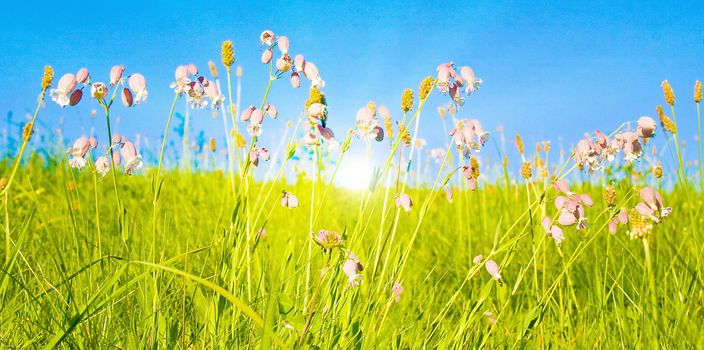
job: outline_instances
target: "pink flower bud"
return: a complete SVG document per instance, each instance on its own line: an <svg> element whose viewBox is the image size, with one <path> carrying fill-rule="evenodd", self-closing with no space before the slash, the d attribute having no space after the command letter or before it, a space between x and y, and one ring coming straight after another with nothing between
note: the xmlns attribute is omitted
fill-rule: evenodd
<svg viewBox="0 0 704 350"><path fill-rule="evenodd" d="M447 63L443 63L445 64L440 64L437 68L438 75L437 76L437 80L442 83L446 83L449 82L453 69L451 64Z"/></svg>
<svg viewBox="0 0 704 350"><path fill-rule="evenodd" d="M83 84L87 84L90 82L90 78L89 71L85 68L81 68L76 74L76 79L77 83Z"/></svg>
<svg viewBox="0 0 704 350"><path fill-rule="evenodd" d="M285 36L279 36L277 40L278 47L282 54L287 55L290 47L290 43L288 38Z"/></svg>
<svg viewBox="0 0 704 350"><path fill-rule="evenodd" d="M113 133L112 138L112 143L114 144L118 144L122 143L122 136L118 133Z"/></svg>
<svg viewBox="0 0 704 350"><path fill-rule="evenodd" d="M249 159L251 164L255 166L255 167L258 166L258 160L259 154L257 149L252 149L249 154Z"/></svg>
<svg viewBox="0 0 704 350"><path fill-rule="evenodd" d="M253 112L252 110L250 122L252 124L261 125L263 122L264 116L261 110L259 109L255 109Z"/></svg>
<svg viewBox="0 0 704 350"><path fill-rule="evenodd" d="M98 143L97 139L93 136L89 138L89 144L91 148L96 148L98 144Z"/></svg>
<svg viewBox="0 0 704 350"><path fill-rule="evenodd" d="M391 119L391 115L389 109L385 106L381 105L377 107L377 113L385 120L389 120Z"/></svg>
<svg viewBox="0 0 704 350"><path fill-rule="evenodd" d="M406 194L401 193L395 200L397 208L398 207L403 208L406 212L410 212L413 203L410 197Z"/></svg>
<svg viewBox="0 0 704 350"><path fill-rule="evenodd" d="M276 60L275 64L277 68L281 73L286 72L291 69L292 65L291 58L287 55L283 55Z"/></svg>
<svg viewBox="0 0 704 350"><path fill-rule="evenodd" d="M501 276L499 271L499 267L497 263L493 260L489 260L485 262L485 267L487 271L494 279L498 281L501 280Z"/></svg>
<svg viewBox="0 0 704 350"><path fill-rule="evenodd" d="M146 88L146 82L144 76L138 73L136 73L131 75L128 81L129 85L130 88L136 92L142 90Z"/></svg>
<svg viewBox="0 0 704 350"><path fill-rule="evenodd" d="M320 75L316 65L311 62L305 62L305 64L303 68L303 72L306 78L311 81L315 79L320 77Z"/></svg>
<svg viewBox="0 0 704 350"><path fill-rule="evenodd" d="M79 138L74 142L72 150L72 154L77 157L84 157L88 151L90 147L90 142L88 138L84 136L83 136Z"/></svg>
<svg viewBox="0 0 704 350"><path fill-rule="evenodd" d="M468 66L463 66L460 70L461 77L469 83L467 84L471 84L471 83L475 78L475 76L473 70Z"/></svg>
<svg viewBox="0 0 704 350"><path fill-rule="evenodd" d="M187 72L191 75L196 75L198 74L198 70L196 66L192 63L191 63L187 65L186 66Z"/></svg>
<svg viewBox="0 0 704 350"><path fill-rule="evenodd" d="M189 75L187 66L181 65L177 67L175 71L175 77L176 81L180 81L188 78Z"/></svg>
<svg viewBox="0 0 704 350"><path fill-rule="evenodd" d="M263 51L261 58L261 62L264 64L267 64L271 62L273 55L273 51L270 49L265 49L267 50Z"/></svg>
<svg viewBox="0 0 704 350"><path fill-rule="evenodd" d="M330 141L334 139L334 135L333 131L329 128L321 126L323 125L318 124L317 127L320 134L326 141Z"/></svg>
<svg viewBox="0 0 704 350"><path fill-rule="evenodd" d="M637 124L638 124L637 129L638 135L644 138L649 138L654 136L656 128L656 124L655 120L648 116L644 116L639 118Z"/></svg>
<svg viewBox="0 0 704 350"><path fill-rule="evenodd" d="M70 106L74 106L78 104L82 98L83 94L82 90L78 89L79 90L74 90L72 94L71 93L69 102Z"/></svg>
<svg viewBox="0 0 704 350"><path fill-rule="evenodd" d="M382 127L377 125L374 128L376 134L375 139L378 143L379 142L383 141L384 137L384 131Z"/></svg>
<svg viewBox="0 0 704 350"><path fill-rule="evenodd" d="M133 104L133 97L132 93L129 88L124 88L121 94L122 102L125 107L131 107Z"/></svg>
<svg viewBox="0 0 704 350"><path fill-rule="evenodd" d="M116 167L121 165L121 157L120 153L115 150L114 149L112 153L113 165Z"/></svg>
<svg viewBox="0 0 704 350"><path fill-rule="evenodd" d="M68 74L63 75L59 81L57 86L57 90L61 92L66 95L67 95L72 92L75 88L77 84L77 81L74 75L70 73L66 73Z"/></svg>
<svg viewBox="0 0 704 350"><path fill-rule="evenodd" d="M297 208L298 206L298 200L296 196L289 192L284 191L283 194L283 198L282 196L281 203L282 207L289 208Z"/></svg>
<svg viewBox="0 0 704 350"><path fill-rule="evenodd" d="M137 153L135 145L130 141L126 141L122 144L121 149L121 155L125 160L128 163L132 160L137 157Z"/></svg>
<svg viewBox="0 0 704 350"><path fill-rule="evenodd" d="M275 106L268 104L267 104L265 108L266 113L272 118L275 119L278 117L278 110Z"/></svg>
<svg viewBox="0 0 704 350"><path fill-rule="evenodd" d="M249 121L250 117L251 119L252 112L256 109L255 105L251 105L244 109L241 115L241 120L244 122Z"/></svg>
<svg viewBox="0 0 704 350"><path fill-rule="evenodd" d="M295 88L299 88L300 86L301 80L299 75L297 72L293 72L291 75L290 82L292 87Z"/></svg>
<svg viewBox="0 0 704 350"><path fill-rule="evenodd" d="M121 65L116 65L111 68L110 75L110 87L114 86L117 82L119 82L125 69L125 67Z"/></svg>
<svg viewBox="0 0 704 350"><path fill-rule="evenodd" d="M298 72L302 72L304 70L305 60L303 55L299 54L294 57L294 66Z"/></svg>
<svg viewBox="0 0 704 350"><path fill-rule="evenodd" d="M259 154L262 160L263 159L264 161L268 161L270 158L269 152L267 148L262 148L259 150Z"/></svg>

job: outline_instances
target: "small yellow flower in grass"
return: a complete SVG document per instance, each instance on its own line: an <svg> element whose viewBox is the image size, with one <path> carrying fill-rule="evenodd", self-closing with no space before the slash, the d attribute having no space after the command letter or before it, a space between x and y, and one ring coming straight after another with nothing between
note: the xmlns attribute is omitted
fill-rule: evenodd
<svg viewBox="0 0 704 350"><path fill-rule="evenodd" d="M227 67L228 71L230 70L230 66L234 63L234 51L232 42L229 40L227 40L222 43L221 52L221 59L223 64ZM217 75L213 75L216 76L217 78Z"/></svg>
<svg viewBox="0 0 704 350"><path fill-rule="evenodd" d="M42 79L42 90L46 90L47 89L51 86L53 79L53 69L51 66L47 65L44 67L44 71Z"/></svg>
<svg viewBox="0 0 704 350"><path fill-rule="evenodd" d="M667 80L664 80L661 85L666 103L671 106L674 106L675 102L675 97L674 92L670 84Z"/></svg>
<svg viewBox="0 0 704 350"><path fill-rule="evenodd" d="M243 135L233 130L233 135L235 138L235 143L238 148L244 148L246 145L247 144L245 139Z"/></svg>
<svg viewBox="0 0 704 350"><path fill-rule="evenodd" d="M430 76L429 76L422 80L419 90L419 96L421 100L425 100L427 98L431 91L435 82L434 78Z"/></svg>
<svg viewBox="0 0 704 350"><path fill-rule="evenodd" d="M344 242L342 235L336 232L327 230L320 230L318 234L311 232L310 235L314 242L320 246L325 250L329 250L340 247Z"/></svg>
<svg viewBox="0 0 704 350"><path fill-rule="evenodd" d="M661 164L659 164L653 167L653 174L656 179L659 179L663 177L663 169Z"/></svg>
<svg viewBox="0 0 704 350"><path fill-rule="evenodd" d="M694 99L695 103L700 103L702 98L702 83L701 81L697 81L695 82L694 95Z"/></svg>
<svg viewBox="0 0 704 350"><path fill-rule="evenodd" d="M31 122L27 122L23 128L22 137L24 142L29 142L33 134L33 123Z"/></svg>
<svg viewBox="0 0 704 350"><path fill-rule="evenodd" d="M414 99L413 90L411 89L405 89L402 94L401 104L401 108L404 113L410 111L413 107L414 103Z"/></svg>

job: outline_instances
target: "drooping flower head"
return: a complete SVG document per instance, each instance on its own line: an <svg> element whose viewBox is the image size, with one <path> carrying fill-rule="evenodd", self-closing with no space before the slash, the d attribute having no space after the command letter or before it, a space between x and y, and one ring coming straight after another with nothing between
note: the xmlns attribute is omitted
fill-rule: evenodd
<svg viewBox="0 0 704 350"><path fill-rule="evenodd" d="M336 232L327 230L320 230L318 234L311 232L311 237L315 243L322 247L325 250L329 250L340 247L344 242L342 235Z"/></svg>

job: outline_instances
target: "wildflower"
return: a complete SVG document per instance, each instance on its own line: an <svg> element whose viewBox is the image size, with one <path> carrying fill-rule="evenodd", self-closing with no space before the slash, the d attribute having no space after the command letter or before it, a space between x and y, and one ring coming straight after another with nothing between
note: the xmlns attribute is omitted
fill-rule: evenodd
<svg viewBox="0 0 704 350"><path fill-rule="evenodd" d="M479 176L480 176L479 163L476 157L470 157L470 166L463 166L462 171L466 181L469 189L473 191L476 190Z"/></svg>
<svg viewBox="0 0 704 350"><path fill-rule="evenodd" d="M479 151L484 145L488 139L488 132L483 131L481 124L478 120L474 119L470 120L464 120L458 121L455 128L452 129L449 134L452 136L459 152L461 152L467 159L472 150Z"/></svg>
<svg viewBox="0 0 704 350"><path fill-rule="evenodd" d="M675 102L675 98L673 90L670 84L667 80L664 80L661 85L666 103L671 106L674 106Z"/></svg>
<svg viewBox="0 0 704 350"><path fill-rule="evenodd" d="M422 80L419 90L419 97L421 100L425 100L427 98L431 91L434 85L435 81L432 77L426 77L426 78Z"/></svg>
<svg viewBox="0 0 704 350"><path fill-rule="evenodd" d="M487 271L494 279L500 283L501 283L501 276L498 264L493 260L487 260L485 263L485 267Z"/></svg>
<svg viewBox="0 0 704 350"><path fill-rule="evenodd" d="M122 144L120 152L122 157L125 161L124 167L127 174L131 174L142 167L143 163L141 159L141 155L138 154L135 146L130 140L125 140Z"/></svg>
<svg viewBox="0 0 704 350"><path fill-rule="evenodd" d="M530 161L526 161L522 163L521 170L521 176L526 180L530 180L532 176L533 171L532 170L531 162Z"/></svg>
<svg viewBox="0 0 704 350"><path fill-rule="evenodd" d="M637 210L632 210L627 221L630 223L630 230L626 233L628 233L631 239L636 239L647 238L651 234L654 227L653 221L644 216Z"/></svg>
<svg viewBox="0 0 704 350"><path fill-rule="evenodd" d="M358 137L362 139L368 140L377 139L379 142L379 138L383 139L383 130L378 124L378 119L374 115L373 111L368 107L362 107L357 111L356 118L356 125L354 133Z"/></svg>
<svg viewBox="0 0 704 350"><path fill-rule="evenodd" d="M232 42L229 40L227 40L222 43L221 50L221 60L223 64L227 67L228 72L230 71L230 67L234 62L235 57L234 56L234 51ZM217 77L217 74L214 74L215 77Z"/></svg>
<svg viewBox="0 0 704 350"><path fill-rule="evenodd" d="M200 77L202 83L198 81L193 81L189 83L189 87L187 91L188 97L189 102L192 108L205 108L208 103L205 99L205 90L203 85L209 84L203 79L205 78Z"/></svg>
<svg viewBox="0 0 704 350"><path fill-rule="evenodd" d="M492 324L494 324L496 323L496 319L491 311L486 311L484 314L484 316L486 316L488 321Z"/></svg>
<svg viewBox="0 0 704 350"><path fill-rule="evenodd" d="M294 57L293 64L297 72L303 72L305 63L305 59L303 55L299 54Z"/></svg>
<svg viewBox="0 0 704 350"><path fill-rule="evenodd" d="M56 102L59 106L64 107L70 103L69 94L76 88L77 82L75 77L72 73L68 73L63 75L59 81L57 88L50 91L52 101Z"/></svg>
<svg viewBox="0 0 704 350"><path fill-rule="evenodd" d="M273 57L273 52L270 48L263 51L261 57L261 62L264 64L269 64L271 61Z"/></svg>
<svg viewBox="0 0 704 350"><path fill-rule="evenodd" d="M318 124L318 122L326 119L326 106L321 103L314 103L309 106L307 110L307 114L309 117L309 121L313 124Z"/></svg>
<svg viewBox="0 0 704 350"><path fill-rule="evenodd" d="M239 133L236 133L234 134L235 138L235 145L239 148L244 148L246 145L246 141L243 136L243 135Z"/></svg>
<svg viewBox="0 0 704 350"><path fill-rule="evenodd" d="M279 49L283 55L288 55L288 51L290 47L290 43L289 39L285 36L279 36L277 39L277 45Z"/></svg>
<svg viewBox="0 0 704 350"><path fill-rule="evenodd" d="M480 254L480 255L475 256L473 259L473 263L476 264L481 264L483 262L484 258L484 256Z"/></svg>
<svg viewBox="0 0 704 350"><path fill-rule="evenodd" d="M265 161L269 161L270 156L267 148L261 148L253 147L249 155L250 163L256 167L259 163L260 158Z"/></svg>
<svg viewBox="0 0 704 350"><path fill-rule="evenodd" d="M702 98L702 83L701 81L697 81L695 82L694 95L694 99L695 103L700 103Z"/></svg>
<svg viewBox="0 0 704 350"><path fill-rule="evenodd" d="M678 131L677 130L675 123L666 115L664 113L663 107L659 104L656 109L662 126L665 130L670 132L670 133L674 134Z"/></svg>
<svg viewBox="0 0 704 350"><path fill-rule="evenodd" d="M413 205L413 203L410 197L406 194L401 193L395 200L396 206L399 207L403 208L406 212L410 212L411 208Z"/></svg>
<svg viewBox="0 0 704 350"><path fill-rule="evenodd" d="M607 204L607 205L611 206L615 205L616 201L616 191L614 187L610 185L605 190L604 199Z"/></svg>
<svg viewBox="0 0 704 350"><path fill-rule="evenodd" d="M413 90L411 89L405 89L402 95L401 104L401 108L404 113L408 112L409 111L413 108L414 101Z"/></svg>
<svg viewBox="0 0 704 350"><path fill-rule="evenodd" d="M184 65L181 65L176 68L175 73L175 81L170 84L170 88L174 89L174 93L181 94L187 92L190 88L191 81L189 77L190 76L189 72L188 67Z"/></svg>
<svg viewBox="0 0 704 350"><path fill-rule="evenodd" d="M108 160L106 156L101 156L96 160L95 164L96 172L98 172L103 178L108 173L110 169L110 165Z"/></svg>
<svg viewBox="0 0 704 350"><path fill-rule="evenodd" d="M399 281L395 281L392 287L392 295L396 303L400 302L400 299L404 289L402 285Z"/></svg>
<svg viewBox="0 0 704 350"><path fill-rule="evenodd" d="M322 138L331 143L334 139L334 134L332 130L330 128L324 127L321 125L317 125L317 128Z"/></svg>
<svg viewBox="0 0 704 350"><path fill-rule="evenodd" d="M625 132L614 137L622 144L622 149L624 153L624 159L628 162L638 159L642 154L642 145L641 145L637 134L632 132Z"/></svg>
<svg viewBox="0 0 704 350"><path fill-rule="evenodd" d="M93 136L92 136L88 139L89 141L90 148L96 148L98 144L98 143L97 139Z"/></svg>
<svg viewBox="0 0 704 350"><path fill-rule="evenodd" d="M305 77L310 81L311 81L312 87L320 88L324 87L325 83L321 78L320 74L316 65L311 62L306 61L303 66L303 72Z"/></svg>
<svg viewBox="0 0 704 350"><path fill-rule="evenodd" d="M662 219L669 215L672 211L672 207L664 207L662 203L662 198L659 193L650 187L641 188L640 194L642 201L637 204L635 208L640 214L651 219L658 224Z"/></svg>
<svg viewBox="0 0 704 350"><path fill-rule="evenodd" d="M283 73L289 71L292 67L292 61L290 57L286 54L287 55L283 55L276 60L275 65L278 70Z"/></svg>
<svg viewBox="0 0 704 350"><path fill-rule="evenodd" d="M128 88L124 88L121 94L121 98L124 106L127 107L131 107L133 104L133 97L132 93Z"/></svg>
<svg viewBox="0 0 704 350"><path fill-rule="evenodd" d="M282 207L289 208L297 208L298 206L298 200L296 196L289 192L285 191L283 191L283 197L282 195L281 203Z"/></svg>
<svg viewBox="0 0 704 350"><path fill-rule="evenodd" d="M116 65L111 68L110 75L110 81L109 86L112 87L120 81L122 77L123 71L124 73L125 67L122 65Z"/></svg>
<svg viewBox="0 0 704 350"><path fill-rule="evenodd" d="M218 72L215 63L211 61L208 62L209 69L213 78L217 79L218 77Z"/></svg>
<svg viewBox="0 0 704 350"><path fill-rule="evenodd" d="M548 217L544 217L541 223L544 231L554 239L557 245L560 245L564 238L562 229L558 226L553 224L552 220Z"/></svg>
<svg viewBox="0 0 704 350"><path fill-rule="evenodd" d="M653 174L656 179L659 179L663 177L663 169L661 164L659 164L653 167Z"/></svg>
<svg viewBox="0 0 704 350"><path fill-rule="evenodd" d="M81 84L86 85L90 83L90 76L89 71L85 68L81 68L76 74L75 76L77 83Z"/></svg>
<svg viewBox="0 0 704 350"><path fill-rule="evenodd" d="M84 136L82 136L75 141L72 148L68 151L73 157L68 161L71 167L80 169L86 165L85 155L87 154L91 145L89 139Z"/></svg>
<svg viewBox="0 0 704 350"><path fill-rule="evenodd" d="M143 101L146 101L148 94L146 87L146 83L145 79L143 75L139 73L135 73L130 76L128 80L128 83L131 90L134 91L135 95L134 103L138 104Z"/></svg>
<svg viewBox="0 0 704 350"><path fill-rule="evenodd" d="M295 88L299 88L300 86L300 78L299 73L295 72L293 72L291 73L290 82L292 87Z"/></svg>
<svg viewBox="0 0 704 350"><path fill-rule="evenodd" d="M336 232L327 230L320 230L318 234L311 232L311 237L315 243L322 247L325 250L330 250L341 246L344 242L343 236Z"/></svg>
<svg viewBox="0 0 704 350"><path fill-rule="evenodd" d="M245 122L249 121L251 117L253 112L256 110L256 106L255 105L251 105L249 106L243 110L240 117L243 122Z"/></svg>
<svg viewBox="0 0 704 350"><path fill-rule="evenodd" d="M272 119L276 119L278 116L278 110L275 106L268 104L267 104L264 109L264 110Z"/></svg>
<svg viewBox="0 0 704 350"><path fill-rule="evenodd" d="M407 146L410 146L411 140L411 136L407 126L406 126L402 123L398 125L399 131L399 137L403 143Z"/></svg>
<svg viewBox="0 0 704 350"><path fill-rule="evenodd" d="M22 141L26 143L30 141L33 134L33 122L29 122L24 125L22 132Z"/></svg>
<svg viewBox="0 0 704 350"><path fill-rule="evenodd" d="M42 85L42 90L44 91L50 87L53 81L53 69L51 66L47 65L44 68L44 72L42 78L41 87Z"/></svg>
<svg viewBox="0 0 704 350"><path fill-rule="evenodd" d="M621 208L618 213L618 214L611 218L608 223L608 229L611 234L612 234L616 233L618 225L620 224L624 225L628 223L628 213L626 209L625 208Z"/></svg>
<svg viewBox="0 0 704 350"><path fill-rule="evenodd" d="M210 82L204 87L204 93L205 97L211 99L211 107L216 110L221 106L225 99L224 95L221 94L218 87L216 83Z"/></svg>
<svg viewBox="0 0 704 350"><path fill-rule="evenodd" d="M561 180L555 183L554 187L567 195L565 196L560 195L555 198L555 207L561 212L557 222L564 226L569 226L577 224L577 230L585 229L587 220L585 215L584 206L591 207L593 203L592 199L586 194L578 194L570 191L565 180Z"/></svg>
<svg viewBox="0 0 704 350"><path fill-rule="evenodd" d="M108 92L107 86L104 83L98 82L91 85L91 96L96 99L101 99L105 98Z"/></svg>
<svg viewBox="0 0 704 350"><path fill-rule="evenodd" d="M645 139L655 136L656 124L655 120L647 116L643 116L637 120L637 135Z"/></svg>
<svg viewBox="0 0 704 350"><path fill-rule="evenodd" d="M353 288L359 285L362 279L360 272L363 270L363 266L358 259L352 252L348 252L347 258L342 267L343 272L347 275L348 279L348 287Z"/></svg>
<svg viewBox="0 0 704 350"><path fill-rule="evenodd" d="M272 30L264 30L260 35L260 39L263 45L270 46L273 44L275 36Z"/></svg>
<svg viewBox="0 0 704 350"><path fill-rule="evenodd" d="M476 90L480 87L483 82L481 78L476 78L474 73L472 69L468 66L463 66L460 70L461 77L465 80L466 86L466 92L469 96Z"/></svg>

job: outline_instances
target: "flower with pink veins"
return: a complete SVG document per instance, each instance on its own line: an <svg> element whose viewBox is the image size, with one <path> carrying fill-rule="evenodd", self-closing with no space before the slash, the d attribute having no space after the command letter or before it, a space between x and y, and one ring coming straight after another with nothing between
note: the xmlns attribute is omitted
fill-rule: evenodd
<svg viewBox="0 0 704 350"><path fill-rule="evenodd" d="M310 81L311 81L312 87L316 87L321 88L325 86L325 82L321 78L320 74L317 67L314 63L306 61L303 67L303 72L305 77Z"/></svg>
<svg viewBox="0 0 704 350"><path fill-rule="evenodd" d="M631 162L640 158L643 153L642 146L638 138L638 134L631 132L625 132L615 137L621 142L624 158L627 162Z"/></svg>
<svg viewBox="0 0 704 350"><path fill-rule="evenodd" d="M174 89L174 93L181 94L187 92L190 88L190 83L191 83L189 71L188 67L185 65L181 65L176 68L175 73L175 81L170 84L170 88Z"/></svg>
<svg viewBox="0 0 704 350"><path fill-rule="evenodd" d="M264 109L267 115L269 115L272 119L276 119L278 116L278 110L275 105L267 104Z"/></svg>
<svg viewBox="0 0 704 350"><path fill-rule="evenodd" d="M311 239L325 250L330 250L339 247L344 243L344 239L342 235L336 232L328 230L320 230L318 234L316 234L313 232L310 233Z"/></svg>
<svg viewBox="0 0 704 350"><path fill-rule="evenodd" d="M260 35L260 39L263 45L270 46L274 43L275 35L273 31L269 30L264 30Z"/></svg>
<svg viewBox="0 0 704 350"><path fill-rule="evenodd" d="M370 108L365 106L361 108L357 111L355 125L356 123L355 131L355 135L360 138L369 141L378 138L380 128L378 124L378 119L374 116L374 112ZM383 133L382 136L383 139Z"/></svg>
<svg viewBox="0 0 704 350"><path fill-rule="evenodd" d="M277 39L277 45L279 49L283 55L288 55L288 53L290 46L290 42L287 36L279 36Z"/></svg>
<svg viewBox="0 0 704 350"><path fill-rule="evenodd" d="M286 191L283 191L283 195L281 199L281 203L282 207L289 208L297 208L299 203L297 197L291 193Z"/></svg>
<svg viewBox="0 0 704 350"><path fill-rule="evenodd" d="M313 103L308 107L307 114L309 117L309 122L312 124L317 125L320 121L325 119L326 115L326 105L319 103Z"/></svg>
<svg viewBox="0 0 704 350"><path fill-rule="evenodd" d="M403 208L406 212L410 212L412 205L413 207L413 202L410 197L410 196L404 193L401 193L395 200L396 206L400 208Z"/></svg>
<svg viewBox="0 0 704 350"><path fill-rule="evenodd" d="M476 78L474 73L472 69L468 66L463 66L460 70L460 75L465 81L466 86L465 90L468 95L470 95L482 85L483 80L479 78Z"/></svg>
<svg viewBox="0 0 704 350"><path fill-rule="evenodd" d="M73 92L77 85L77 81L74 75L69 72L61 77L55 89L51 89L50 94L52 101L56 102L59 106L64 107L70 104L70 100L69 95Z"/></svg>
<svg viewBox="0 0 704 350"><path fill-rule="evenodd" d="M637 204L635 208L640 214L653 220L654 222L659 223L661 219L667 217L672 211L672 207L663 207L662 198L659 192L650 187L646 187L640 190L640 196L642 201Z"/></svg>
<svg viewBox="0 0 704 350"><path fill-rule="evenodd" d="M135 73L130 76L128 80L129 88L134 92L135 96L134 103L137 104L146 100L148 96L148 92L146 88L146 81L143 75L139 73Z"/></svg>
<svg viewBox="0 0 704 350"><path fill-rule="evenodd" d="M102 176L100 177L105 177L107 173L108 173L110 169L110 165L108 160L106 156L101 156L96 160L95 164L96 172L100 174Z"/></svg>

